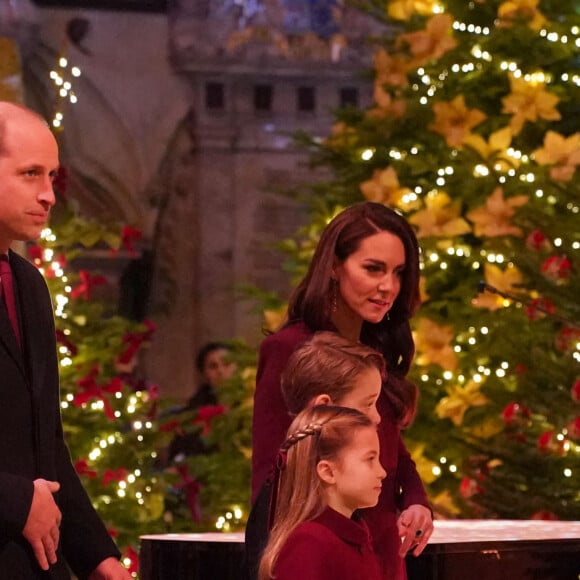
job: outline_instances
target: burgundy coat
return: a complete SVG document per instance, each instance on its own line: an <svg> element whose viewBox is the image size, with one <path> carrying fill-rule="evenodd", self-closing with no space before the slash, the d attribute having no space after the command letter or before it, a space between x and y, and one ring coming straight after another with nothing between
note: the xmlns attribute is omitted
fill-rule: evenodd
<svg viewBox="0 0 580 580"><path fill-rule="evenodd" d="M380 460L387 473L377 507L365 509L365 519L371 532L375 552L380 561L384 580L402 580L406 578L404 561L398 554L400 543L396 523L399 512L414 504L430 506L414 462L404 444L387 397L381 393L377 405L382 420L378 428L380 447ZM291 354L313 334L303 323L296 323L268 337L261 343L254 401L253 432L253 450L252 501L256 497L264 480L268 477L277 451L284 438L291 422L291 418L284 401L280 386L280 376Z"/></svg>
<svg viewBox="0 0 580 580"><path fill-rule="evenodd" d="M280 552L274 571L274 577L278 580L381 580L381 575L378 563L372 549L368 527L362 522L353 521L328 507L318 518L301 524L293 531Z"/></svg>

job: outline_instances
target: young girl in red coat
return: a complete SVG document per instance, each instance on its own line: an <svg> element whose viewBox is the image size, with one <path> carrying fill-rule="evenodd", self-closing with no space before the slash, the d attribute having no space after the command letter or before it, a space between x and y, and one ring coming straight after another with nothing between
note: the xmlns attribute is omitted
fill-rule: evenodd
<svg viewBox="0 0 580 580"><path fill-rule="evenodd" d="M366 415L376 426L381 419L376 407L381 390L382 379L385 375L385 363L381 354L362 344L351 341L333 332L319 332L293 353L281 378L282 393L291 416L295 416L308 407L319 405L336 405L355 409ZM272 472L264 484L253 505L246 527L245 545L248 580L256 580L261 556L268 540L269 530L272 525L273 513L270 509L274 465L272 465Z"/></svg>
<svg viewBox="0 0 580 580"><path fill-rule="evenodd" d="M359 580L380 580L381 574L368 529L364 521L352 517L356 510L376 505L386 473L379 461L379 442L375 424L365 415L354 409L322 405L308 408L297 416L292 423L278 456L279 478L274 523L259 569L259 580Z"/></svg>

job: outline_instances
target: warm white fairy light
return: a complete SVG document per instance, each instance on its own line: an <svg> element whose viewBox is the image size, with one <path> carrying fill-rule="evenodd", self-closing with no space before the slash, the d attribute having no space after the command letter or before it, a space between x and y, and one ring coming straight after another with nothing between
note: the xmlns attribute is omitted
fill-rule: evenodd
<svg viewBox="0 0 580 580"><path fill-rule="evenodd" d="M362 152L361 156L362 160L367 161L371 159L374 155L374 151L371 149L366 149L366 150Z"/></svg>
<svg viewBox="0 0 580 580"><path fill-rule="evenodd" d="M474 167L473 172L474 177L487 177L489 174L489 169L486 165L482 164L479 164Z"/></svg>
<svg viewBox="0 0 580 580"><path fill-rule="evenodd" d="M81 76L81 70L78 66L74 66L69 69L69 61L64 57L60 57L58 61L59 71L55 70L50 70L49 77L53 82L57 90L58 97L62 100L68 99L70 103L75 104L79 100L73 90L72 78L77 78ZM64 117L61 110L56 110L52 122L53 128L60 129L62 126Z"/></svg>
<svg viewBox="0 0 580 580"><path fill-rule="evenodd" d="M90 452L88 457L89 457L90 460L94 461L100 457L101 456L101 452L100 448L95 448Z"/></svg>

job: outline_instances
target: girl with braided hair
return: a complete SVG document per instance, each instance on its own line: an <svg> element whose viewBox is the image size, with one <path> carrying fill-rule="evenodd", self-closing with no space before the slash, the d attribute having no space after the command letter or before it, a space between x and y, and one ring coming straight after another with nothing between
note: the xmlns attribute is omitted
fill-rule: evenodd
<svg viewBox="0 0 580 580"><path fill-rule="evenodd" d="M363 413L376 425L382 420L375 406L381 390L381 382L385 374L385 363L380 353L360 343L351 341L334 332L318 332L292 354L281 378L282 391L286 405L291 415L295 416L308 407L319 405L336 405L355 409ZM275 470L263 485L253 505L246 527L245 540L245 563L249 580L257 579L258 567L273 521L277 487L272 485L272 476L279 473Z"/></svg>
<svg viewBox="0 0 580 580"><path fill-rule="evenodd" d="M293 352L318 331L329 330L373 348L385 358L387 371L376 406L381 419L378 429L382 464L388 471L377 506L365 510L365 518L371 531L375 550L380 562L384 580L406 580L405 557L408 551L417 556L423 551L433 530L432 515L426 493L414 463L402 439L401 430L409 424L415 413L417 388L406 377L414 356L414 344L409 321L420 305L419 280L419 252L417 240L412 228L401 215L380 203L362 202L344 209L327 225L320 238L307 273L290 298L288 306L288 319L281 329L265 338L260 347L254 402L252 433L252 497L255 501L269 472L272 462L292 419L281 389L281 376Z"/></svg>
<svg viewBox="0 0 580 580"><path fill-rule="evenodd" d="M279 451L277 463L280 473L274 524L259 569L259 580L358 580L380 580L381 574L377 559L373 552L368 529L362 520L352 517L355 510L376 505L386 473L379 461L379 443L375 424L364 414L349 408L319 405L307 408L295 418Z"/></svg>

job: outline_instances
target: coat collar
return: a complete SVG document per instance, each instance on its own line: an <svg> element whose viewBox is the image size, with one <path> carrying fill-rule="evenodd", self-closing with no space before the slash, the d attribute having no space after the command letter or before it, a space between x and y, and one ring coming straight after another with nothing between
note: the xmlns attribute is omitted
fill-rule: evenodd
<svg viewBox="0 0 580 580"><path fill-rule="evenodd" d="M19 366L23 373L25 372L23 364L23 358L21 349L16 339L9 320L7 309L5 305L4 300L0 300L0 342ZM18 283L15 276L12 271L17 312L19 309ZM11 266L14 267L14 260L11 255L11 250L8 254L0 253L2 255L7 255ZM20 314L18 319L21 320Z"/></svg>
<svg viewBox="0 0 580 580"><path fill-rule="evenodd" d="M314 521L323 525L331 530L341 539L349 544L359 547L366 545L370 545L370 534L365 522L356 516L352 516L356 519L350 519L331 508L327 507Z"/></svg>
<svg viewBox="0 0 580 580"><path fill-rule="evenodd" d="M45 358L42 345L42 334L39 330L38 326L43 319L42 314L39 310L41 302L39 298L34 278L36 268L25 258L10 250L9 256L13 277L16 303L19 314L22 342L22 350L19 349L14 338L15 347L19 357L18 361L23 373L34 386L33 376L36 365L42 365Z"/></svg>

